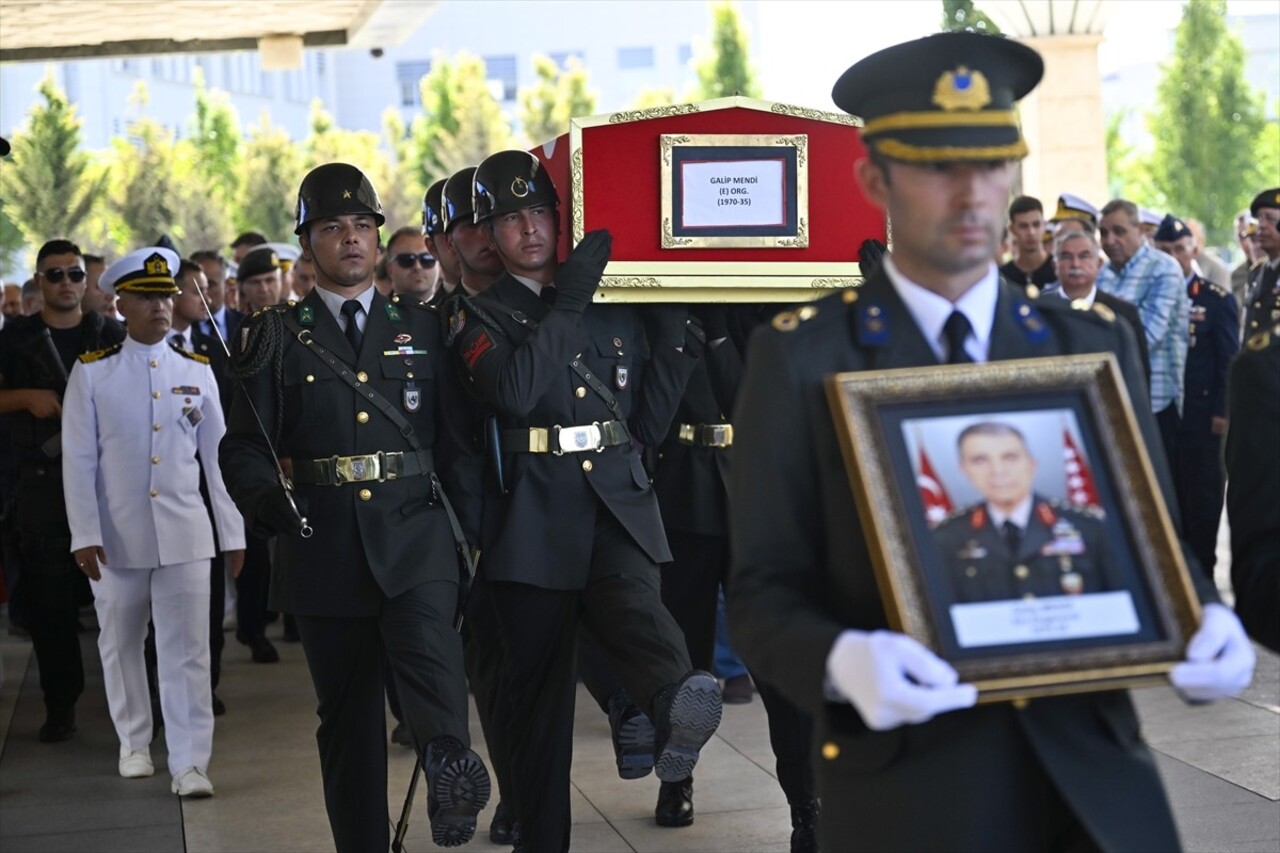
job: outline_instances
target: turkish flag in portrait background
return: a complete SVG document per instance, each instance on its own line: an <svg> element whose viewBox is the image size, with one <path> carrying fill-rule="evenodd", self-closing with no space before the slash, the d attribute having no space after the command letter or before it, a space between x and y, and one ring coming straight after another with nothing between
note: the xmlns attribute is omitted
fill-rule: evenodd
<svg viewBox="0 0 1280 853"><path fill-rule="evenodd" d="M1091 470L1077 446L1070 432L1064 427L1063 435L1064 445L1063 455L1067 486L1067 495L1070 503L1077 506L1102 507Z"/></svg>
<svg viewBox="0 0 1280 853"><path fill-rule="evenodd" d="M945 489L936 474L922 445L919 452L918 474L916 479L925 511L926 519L930 527L934 527L952 513L953 505Z"/></svg>

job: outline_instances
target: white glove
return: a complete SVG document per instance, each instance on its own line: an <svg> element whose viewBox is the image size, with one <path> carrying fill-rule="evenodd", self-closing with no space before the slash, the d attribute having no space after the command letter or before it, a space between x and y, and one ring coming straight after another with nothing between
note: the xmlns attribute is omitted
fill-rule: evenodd
<svg viewBox="0 0 1280 853"><path fill-rule="evenodd" d="M1169 675L1171 683L1188 702L1206 702L1236 696L1246 688L1251 681L1256 659L1255 653L1238 618L1233 611L1221 604L1211 603L1204 606L1201 626L1187 645L1185 661L1174 666Z"/></svg>
<svg viewBox="0 0 1280 853"><path fill-rule="evenodd" d="M903 634L882 630L869 633L847 629L838 638L827 657L827 673L832 684L852 703L870 729L887 730L904 724L925 722L938 713L973 706L977 696L977 689L971 684L958 684L958 676L953 667L915 640Z"/></svg>

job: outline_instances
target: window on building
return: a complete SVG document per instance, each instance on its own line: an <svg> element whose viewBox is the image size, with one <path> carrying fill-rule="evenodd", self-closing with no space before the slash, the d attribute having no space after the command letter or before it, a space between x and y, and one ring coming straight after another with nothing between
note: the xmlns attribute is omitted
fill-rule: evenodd
<svg viewBox="0 0 1280 853"><path fill-rule="evenodd" d="M644 69L653 68L655 64L654 48L650 47L624 47L618 49L618 69L623 70Z"/></svg>
<svg viewBox="0 0 1280 853"><path fill-rule="evenodd" d="M693 51L690 44L682 44L677 47L677 64L682 69L686 67L691 60L693 55Z"/></svg>
<svg viewBox="0 0 1280 853"><path fill-rule="evenodd" d="M517 78L516 57L511 55L484 57L488 84L496 99L503 101L510 101L515 98L517 89Z"/></svg>
<svg viewBox="0 0 1280 853"><path fill-rule="evenodd" d="M402 107L413 107L421 105L420 80L431 71L431 60L421 60L419 61L397 62L396 67L397 82L400 94L400 103ZM324 66L321 66L321 74Z"/></svg>
<svg viewBox="0 0 1280 853"><path fill-rule="evenodd" d="M570 59L577 59L580 63L585 64L584 59L584 52L580 50L565 51L553 52L549 55L552 60L560 69L565 69Z"/></svg>

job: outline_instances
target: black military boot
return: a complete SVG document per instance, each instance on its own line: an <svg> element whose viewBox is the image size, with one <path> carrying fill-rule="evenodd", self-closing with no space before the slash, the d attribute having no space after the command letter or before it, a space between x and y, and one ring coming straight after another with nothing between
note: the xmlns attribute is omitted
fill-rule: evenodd
<svg viewBox="0 0 1280 853"><path fill-rule="evenodd" d="M489 839L491 843L498 845L514 845L514 831L515 819L511 809L506 802L500 800L497 806L489 827Z"/></svg>
<svg viewBox="0 0 1280 853"><path fill-rule="evenodd" d="M655 774L664 782L678 782L687 779L698 761L700 750L719 727L722 711L721 689L715 678L707 672L693 670L679 682L663 689L654 700L654 709L657 720L655 750Z"/></svg>
<svg viewBox="0 0 1280 853"><path fill-rule="evenodd" d="M691 776L682 781L661 783L655 810L655 821L659 826L672 828L690 826L694 821L694 810L692 798L693 781Z"/></svg>
<svg viewBox="0 0 1280 853"><path fill-rule="evenodd" d="M630 700L625 691L619 690L609 700L609 720L619 776L623 779L637 779L648 775L654 767L654 752L655 730L650 718Z"/></svg>
<svg viewBox="0 0 1280 853"><path fill-rule="evenodd" d="M428 796L428 814L434 843L443 847L460 846L470 841L476 830L476 817L488 802L491 788L489 776L480 757L454 737L440 736L432 740L428 746L423 760Z"/></svg>
<svg viewBox="0 0 1280 853"><path fill-rule="evenodd" d="M791 806L792 825L793 829L790 844L790 853L818 853L817 827L820 808L818 800L811 800Z"/></svg>

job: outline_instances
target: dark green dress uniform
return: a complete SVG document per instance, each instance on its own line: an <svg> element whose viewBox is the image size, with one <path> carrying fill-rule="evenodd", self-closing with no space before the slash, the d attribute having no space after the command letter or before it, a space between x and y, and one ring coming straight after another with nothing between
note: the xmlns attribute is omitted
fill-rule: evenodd
<svg viewBox="0 0 1280 853"><path fill-rule="evenodd" d="M1137 717L1127 692L1113 691L1033 700L1023 709L1000 703L944 714L925 723L872 732L850 704L825 700L826 659L838 635L848 627L871 630L887 627L867 542L857 514L823 379L835 372L935 365L937 358L883 272L862 286L789 313L754 336L735 418L735 462L731 477L730 504L734 569L729 588L730 618L736 644L751 667L814 717L821 753L817 769L819 794L825 806L819 826L824 849L1012 850L1056 846L1064 805L1102 849L1177 850L1179 841L1151 753L1141 741ZM988 351L991 361L1109 351L1118 357L1147 446L1159 447L1132 333L1104 307L1079 312L1055 294L1030 303L1016 287L1002 282ZM1159 454L1151 456L1171 508L1170 480ZM1212 601L1215 591L1201 585L1201 596ZM923 813L903 805L928 804Z"/></svg>
<svg viewBox="0 0 1280 853"><path fill-rule="evenodd" d="M1212 580L1215 563L1218 533L1224 498L1224 484L1222 464L1222 438L1212 431L1213 418L1226 418L1228 368L1239 348L1239 313L1234 297L1226 290L1194 274L1187 285L1189 308L1189 331L1182 418L1180 422L1174 476L1179 508L1183 519L1185 539L1208 578Z"/></svg>
<svg viewBox="0 0 1280 853"><path fill-rule="evenodd" d="M574 645L579 619L611 659L628 694L647 709L661 688L678 682L691 668L680 630L661 603L659 565L671 559L655 494L638 448L663 441L696 360L674 348L651 352L641 315L633 306L589 305L577 321L572 313L552 308L525 285L508 274L478 296L465 298L451 320L456 336L454 347L476 393L496 410L502 430L505 497L485 507L481 569L498 611L508 669L513 779L521 837L528 849L568 849L570 821L568 800L574 694ZM597 452L529 452L543 435L555 451L557 427L570 427L605 423L605 445ZM620 407L623 421L570 363L575 361L604 385Z"/></svg>
<svg viewBox="0 0 1280 853"><path fill-rule="evenodd" d="M1112 590L1110 575L1114 561L1100 513L1066 507L1034 495L1028 523L1012 541L994 525L990 510L984 503L961 511L939 524L933 534L956 602L964 603L1079 594Z"/></svg>
<svg viewBox="0 0 1280 853"><path fill-rule="evenodd" d="M235 370L245 378L231 411L219 458L228 489L254 531L278 537L280 559L271 571L270 606L295 615L319 700L319 740L327 806L338 850L379 850L387 848L386 744L381 653L386 646L405 717L420 752L436 736L448 735L469 743L461 639L452 627L460 572L450 522L428 471L439 471L446 480L454 451L436 441L448 404L439 399L442 365L441 326L437 313L415 300L373 294L359 354L355 353L317 288L299 303L266 308L243 323L232 343ZM315 531L305 539L283 503L269 448L244 395L251 398L281 457L291 458L298 504ZM397 407L428 453L418 453L394 423L325 364L304 337L322 346L364 385ZM396 478L333 484L339 477L326 462L334 456L353 457L347 469L355 477L368 476L375 462Z"/></svg>
<svg viewBox="0 0 1280 853"><path fill-rule="evenodd" d="M24 408L2 416L8 423L17 474L11 503L5 509L6 520L15 536L20 563L19 579L11 593L26 613L48 718L40 738L63 740L74 732L74 707L85 685L78 626L78 607L92 600L86 577L78 570L72 557L61 470L60 418L37 419ZM122 324L90 311L74 329L55 329L47 326L39 315L9 318L0 334L0 389L44 389L63 394L69 372L79 355L123 342L125 334Z"/></svg>
<svg viewBox="0 0 1280 853"><path fill-rule="evenodd" d="M1248 297L1246 301L1243 331L1244 337L1249 338L1261 332L1266 332L1280 322L1280 258L1264 258L1249 273ZM1262 210L1280 210L1280 187L1265 189L1253 199L1250 206L1250 214L1258 219Z"/></svg>
<svg viewBox="0 0 1280 853"><path fill-rule="evenodd" d="M1267 331L1250 336L1231 368L1229 391L1229 426L1225 450L1228 481L1227 506L1232 548L1231 576L1236 611L1251 637L1275 651L1280 651L1280 519L1280 385L1280 324Z"/></svg>

